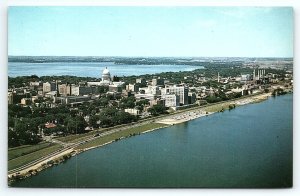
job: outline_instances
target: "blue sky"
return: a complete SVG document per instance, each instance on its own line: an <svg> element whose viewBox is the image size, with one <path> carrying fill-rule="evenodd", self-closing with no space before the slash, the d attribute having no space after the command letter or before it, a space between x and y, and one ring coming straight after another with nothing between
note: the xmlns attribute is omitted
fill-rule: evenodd
<svg viewBox="0 0 300 196"><path fill-rule="evenodd" d="M157 7L10 7L8 11L8 55L49 56L53 55L60 56L175 56L214 57L293 57L293 9L288 7Z"/></svg>

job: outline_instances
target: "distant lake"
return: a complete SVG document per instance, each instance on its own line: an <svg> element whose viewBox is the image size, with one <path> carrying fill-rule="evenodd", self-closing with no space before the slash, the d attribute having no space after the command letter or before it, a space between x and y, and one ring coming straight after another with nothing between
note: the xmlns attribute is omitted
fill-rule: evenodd
<svg viewBox="0 0 300 196"><path fill-rule="evenodd" d="M180 65L163 64L159 65L137 65L115 64L112 62L89 63L87 62L64 62L42 63L32 63L12 62L8 62L8 76L14 77L21 76L28 76L32 75L43 76L50 76L54 75L57 76L64 75L68 75L86 77L101 77L102 71L106 66L110 71L111 75L122 76L141 75L168 72L191 71L197 69L203 68L202 66Z"/></svg>
<svg viewBox="0 0 300 196"><path fill-rule="evenodd" d="M34 176L15 183L11 186L22 187L257 187L288 187L292 185L293 159L293 94L272 98L260 103L245 105L232 110L221 113L216 113L212 115L145 134L121 140L115 143L88 151L71 158L64 163L47 169Z"/></svg>

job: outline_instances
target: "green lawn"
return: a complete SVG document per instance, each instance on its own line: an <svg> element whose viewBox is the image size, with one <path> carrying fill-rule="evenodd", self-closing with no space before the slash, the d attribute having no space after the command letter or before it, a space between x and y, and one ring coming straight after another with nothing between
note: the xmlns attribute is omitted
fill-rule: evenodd
<svg viewBox="0 0 300 196"><path fill-rule="evenodd" d="M60 141L68 143L69 142L74 142L76 140L81 139L85 137L89 137L93 135L94 133L95 135L95 131L91 131L91 132L83 134L70 135L68 136L56 138L54 138Z"/></svg>
<svg viewBox="0 0 300 196"><path fill-rule="evenodd" d="M222 110L223 108L224 110L229 108L229 104L230 105L232 104L229 102L225 102L227 103L222 103L210 106L205 107L204 110L204 111L211 112L218 112Z"/></svg>
<svg viewBox="0 0 300 196"><path fill-rule="evenodd" d="M91 147L98 146L103 144L114 140L119 138L128 136L131 134L135 134L143 132L149 130L159 128L166 126L165 124L156 123L152 123L150 124L142 125L138 127L131 128L121 131L115 133L102 137L100 137L92 141L79 146L75 149L82 149Z"/></svg>
<svg viewBox="0 0 300 196"><path fill-rule="evenodd" d="M36 145L25 145L13 148L9 148L8 151L8 160L10 160L18 157L21 156L37 151L48 147L52 146L53 144L46 142L42 142Z"/></svg>
<svg viewBox="0 0 300 196"><path fill-rule="evenodd" d="M118 125L118 126L107 128L102 128L97 130L91 131L87 133L82 134L70 135L63 137L54 138L60 141L68 143L72 143L82 140L84 140L85 136L87 138L91 136L96 134L97 132L102 131L106 131L116 128L124 126L127 126L125 125Z"/></svg>
<svg viewBox="0 0 300 196"><path fill-rule="evenodd" d="M14 169L18 167L26 164L37 159L47 155L61 148L62 148L62 146L58 144L56 144L49 147L44 148L33 152L25 155L24 156L20 156L14 159L8 161L8 170Z"/></svg>
<svg viewBox="0 0 300 196"><path fill-rule="evenodd" d="M229 105L233 105L232 104L233 101L228 100L230 101L222 103L220 103L215 105L204 107L204 110L208 112L218 112L222 110L222 109L227 110L225 109L229 109ZM252 102L251 100L250 104L254 103L258 103L266 100L267 98L266 99L262 98L256 98L256 96L251 96ZM248 96L246 97L244 97L236 100L242 100L249 99L249 96ZM237 107L241 105L234 105Z"/></svg>

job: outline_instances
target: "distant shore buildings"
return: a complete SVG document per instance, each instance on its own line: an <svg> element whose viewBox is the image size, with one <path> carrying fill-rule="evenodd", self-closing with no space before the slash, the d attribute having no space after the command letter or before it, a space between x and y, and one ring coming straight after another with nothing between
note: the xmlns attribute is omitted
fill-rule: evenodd
<svg viewBox="0 0 300 196"><path fill-rule="evenodd" d="M31 81L28 86L20 88L9 89L8 96L8 104L19 104L23 105L38 104L42 103L48 107L55 107L60 104L65 104L74 106L97 99L105 94L116 99L117 105L121 98L134 97L136 101L147 100L149 104L141 111L137 111L136 108L125 108L130 114L139 115L147 111L147 108L159 104L163 105L166 107L175 109L195 104L204 104L210 101L209 99L222 95L222 96L231 97L237 94L245 95L259 92L263 92L265 88L270 88L270 84L278 82L277 74L266 73L266 70L261 68L253 68L253 73L247 73L232 77L230 76L222 77L219 71L215 75L210 78L206 77L202 74L183 77L181 83L174 83L170 82L171 78L162 78L159 76L155 76L151 79L139 78L135 78L134 82L125 83L116 77L112 77L109 69L105 66L100 75L98 81L80 81L75 83L71 83L67 81ZM202 85L211 81L216 81L216 86L208 86ZM287 73L284 79L288 81L292 78L292 74Z"/></svg>

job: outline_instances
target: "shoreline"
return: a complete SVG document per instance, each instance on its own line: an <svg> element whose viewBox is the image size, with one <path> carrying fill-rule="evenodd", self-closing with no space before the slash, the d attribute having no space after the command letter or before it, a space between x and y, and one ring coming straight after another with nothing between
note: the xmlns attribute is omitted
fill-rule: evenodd
<svg viewBox="0 0 300 196"><path fill-rule="evenodd" d="M20 173L18 174L9 174L8 177L8 185L13 182L18 180L22 180L31 176L35 176L36 175L41 171L64 162L68 159L81 153L104 146L111 144L122 139L125 139L129 137L135 136L136 135L131 135L131 136L122 137L116 140L114 140L98 145L95 146L82 149L76 149L78 150L73 149L73 148L60 154L48 159L41 162L35 165L23 170L17 173ZM168 127L171 125L167 125L162 127L161 127L143 131L138 134L137 135L143 134L155 131L156 130ZM63 157L66 155L68 157Z"/></svg>
<svg viewBox="0 0 300 196"><path fill-rule="evenodd" d="M227 109L229 109L230 104L231 105L235 108L236 106L240 106L252 103L257 103L263 101L267 99L271 96L271 93L265 93L263 94L257 95L252 97L240 98L242 99L231 101L233 100L229 100L225 103L219 104L223 107L222 108L221 110L213 111L209 111L209 108L215 106L208 106L200 109L198 108L193 109L189 111L184 112L180 114L176 114L156 121L158 123L172 125L174 125L190 121L199 118L213 114L217 112L222 112Z"/></svg>
<svg viewBox="0 0 300 196"><path fill-rule="evenodd" d="M83 152L97 148L107 145L111 144L117 141L113 140L112 141L106 142L106 143L91 147L88 147L81 150L75 150L79 152L75 155L82 153L80 152ZM168 127L170 126L164 126L162 127L156 128L144 131L143 131L138 134L137 135L143 134L155 131L156 130ZM128 136L119 138L118 141L124 139L135 136L135 135L131 135L133 136Z"/></svg>
<svg viewBox="0 0 300 196"><path fill-rule="evenodd" d="M119 140L123 139L137 135L143 134L157 130L186 122L193 120L213 114L217 112L222 112L226 109L228 109L229 105L235 105L240 106L252 103L257 103L268 99L271 95L271 93L265 93L263 94L253 95L253 97L249 97L241 98L237 100L229 100L223 103L217 104L214 106L205 106L202 108L195 108L188 111L184 111L180 113L172 114L167 117L162 117L162 119L156 120L153 122L163 124L164 126L147 130L142 131L137 134L132 134L125 136L106 142L102 144L84 148L82 149L76 149L76 147L67 150L61 153L47 159L28 168L13 174L8 174L8 185L15 181L24 179L31 176L31 175L35 175L39 172L45 169L61 163L72 157L89 150L101 147L106 145L111 144ZM209 112L208 110L212 107L219 107L222 106L222 110L213 111Z"/></svg>

